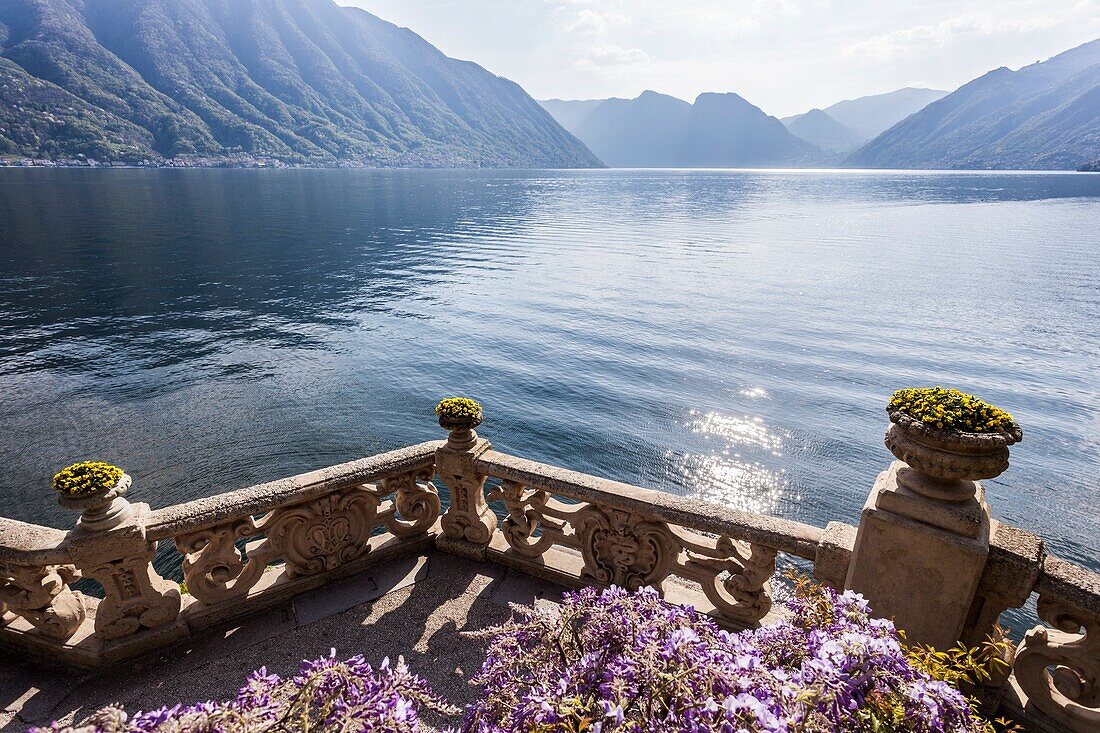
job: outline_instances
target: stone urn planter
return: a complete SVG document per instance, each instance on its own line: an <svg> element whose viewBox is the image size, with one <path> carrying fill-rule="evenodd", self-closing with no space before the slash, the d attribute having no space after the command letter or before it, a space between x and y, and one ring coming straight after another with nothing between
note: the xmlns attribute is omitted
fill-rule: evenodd
<svg viewBox="0 0 1100 733"><path fill-rule="evenodd" d="M466 450L476 442L477 438L475 430L483 421L483 412L480 404L469 398L448 398L440 401L435 410L440 426L449 431L448 446L458 450Z"/></svg>
<svg viewBox="0 0 1100 733"><path fill-rule="evenodd" d="M449 431L474 430L483 422L483 413L479 410L476 416L468 418L464 417L455 417L439 414L438 420L441 427Z"/></svg>
<svg viewBox="0 0 1100 733"><path fill-rule="evenodd" d="M114 485L100 488L90 492L75 494L60 493L58 497L59 504L66 509L81 512L77 522L78 526L89 531L103 531L112 529L125 523L133 514L132 505L123 497L131 485L131 478L129 474L123 473Z"/></svg>
<svg viewBox="0 0 1100 733"><path fill-rule="evenodd" d="M966 501L975 495L975 481L993 478L1004 472L1009 466L1009 446L1022 440L1023 434L1019 425L1013 421L1007 430L996 432L969 432L936 428L899 411L887 408L891 423L885 435L885 446L900 460L907 464L916 475L899 476L899 484L926 497L952 502Z"/></svg>

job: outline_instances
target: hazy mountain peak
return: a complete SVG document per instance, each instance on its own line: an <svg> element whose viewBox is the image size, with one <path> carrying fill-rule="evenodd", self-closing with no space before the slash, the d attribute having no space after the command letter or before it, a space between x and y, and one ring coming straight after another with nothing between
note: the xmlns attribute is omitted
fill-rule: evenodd
<svg viewBox="0 0 1100 733"><path fill-rule="evenodd" d="M903 119L950 93L942 90L906 87L886 93L865 96L836 103L823 109L831 118L854 131L860 141L870 140Z"/></svg>
<svg viewBox="0 0 1100 733"><path fill-rule="evenodd" d="M648 89L633 99L609 99L587 110L578 118L570 117L578 108L561 109L550 100L543 103L562 120L576 121L570 129L607 164L620 167L719 167L793 165L814 161L820 153L815 147L789 133L781 123L736 93L702 93L693 103Z"/></svg>
<svg viewBox="0 0 1100 733"><path fill-rule="evenodd" d="M800 138L825 150L833 152L848 152L855 149L863 141L858 133L834 119L826 112L818 107L805 113L781 120L790 132Z"/></svg>

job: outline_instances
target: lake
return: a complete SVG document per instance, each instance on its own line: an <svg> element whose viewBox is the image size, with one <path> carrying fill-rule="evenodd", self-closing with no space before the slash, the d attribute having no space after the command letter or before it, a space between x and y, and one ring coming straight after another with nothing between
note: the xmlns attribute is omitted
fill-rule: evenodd
<svg viewBox="0 0 1100 733"><path fill-rule="evenodd" d="M885 404L894 388L940 384L970 391L1013 412L1026 431L1006 474L986 483L993 515L1038 532L1066 560L1100 569L1100 175L822 171L666 171L0 170L0 513L23 520L68 528L74 516L58 507L49 484L54 471L75 460L97 458L120 464L134 476L131 499L163 506L442 436L431 410L440 397L461 393L483 401L487 417L480 433L506 452L742 509L779 515L822 526L832 518L854 523L877 473L887 466Z"/></svg>

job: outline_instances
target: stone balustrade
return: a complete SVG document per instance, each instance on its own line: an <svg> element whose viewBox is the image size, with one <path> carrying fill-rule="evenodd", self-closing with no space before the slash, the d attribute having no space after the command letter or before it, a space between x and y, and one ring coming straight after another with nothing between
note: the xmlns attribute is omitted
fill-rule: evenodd
<svg viewBox="0 0 1100 733"><path fill-rule="evenodd" d="M980 483L935 484L936 497L907 463L895 462L875 483L858 526L832 521L824 528L740 511L579 473L498 452L474 432L475 423L450 426L449 438L157 510L124 499L125 487L95 506L84 506L81 520L68 532L0 518L0 647L50 662L91 669L147 654L387 560L439 550L510 567L563 586L653 586L672 601L692 603L729 628L745 628L768 620L777 559L785 555L826 584L863 591L915 638L977 643L994 631L1001 614L1034 598L1042 625L1028 631L998 689L1005 708L1041 731L1100 732L1100 576L1047 554L1040 537L990 518ZM180 555L184 587L158 574L151 563L160 543L169 543ZM72 587L80 578L98 581L103 594L87 595ZM928 572L960 571L948 583L919 576ZM437 484L446 488L448 503L444 512Z"/></svg>

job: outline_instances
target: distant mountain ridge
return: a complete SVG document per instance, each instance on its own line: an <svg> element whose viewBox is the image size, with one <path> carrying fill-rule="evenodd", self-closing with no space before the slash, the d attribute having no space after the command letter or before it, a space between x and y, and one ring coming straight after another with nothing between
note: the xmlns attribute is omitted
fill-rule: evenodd
<svg viewBox="0 0 1100 733"><path fill-rule="evenodd" d="M975 168L1074 169L1100 156L1100 39L1015 71L1003 67L989 72L900 122L852 154L844 163L850 166L920 168Z"/></svg>
<svg viewBox="0 0 1100 733"><path fill-rule="evenodd" d="M635 99L610 98L593 105L591 99L583 102L544 101L544 106L560 115L559 119L606 164L615 167L754 167L807 164L821 159L821 151L790 133L779 120L768 115L736 94L704 93L693 103L647 90Z"/></svg>
<svg viewBox="0 0 1100 733"><path fill-rule="evenodd" d="M792 134L826 151L839 152L848 152L855 149L865 139L853 129L842 124L830 116L823 110L816 108L808 112L781 120Z"/></svg>
<svg viewBox="0 0 1100 733"><path fill-rule="evenodd" d="M782 118L782 122L796 135L826 150L843 153L853 151L862 144L869 141L903 119L949 93L941 90L907 87L891 92L841 101L823 109L815 109L803 114Z"/></svg>
<svg viewBox="0 0 1100 733"><path fill-rule="evenodd" d="M860 97L835 103L823 109L831 118L853 130L866 141L872 139L907 117L924 108L929 104L948 95L950 91L934 89L911 87L905 87L891 92Z"/></svg>
<svg viewBox="0 0 1100 733"><path fill-rule="evenodd" d="M577 100L550 99L546 100L537 100L566 130L572 133L580 122L586 116L594 109L607 100L603 99Z"/></svg>
<svg viewBox="0 0 1100 733"><path fill-rule="evenodd" d="M367 165L527 167L593 167L601 162L517 85L472 63L449 58L408 29L399 28L359 9L341 7L328 0L0 0L0 154L40 157L87 157L107 160L242 155L271 157L291 162L350 162Z"/></svg>

